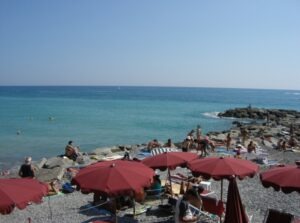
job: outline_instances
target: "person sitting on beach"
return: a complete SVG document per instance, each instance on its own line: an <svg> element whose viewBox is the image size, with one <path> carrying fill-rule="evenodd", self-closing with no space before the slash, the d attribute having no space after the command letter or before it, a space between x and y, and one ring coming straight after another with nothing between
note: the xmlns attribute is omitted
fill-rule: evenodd
<svg viewBox="0 0 300 223"><path fill-rule="evenodd" d="M30 157L26 157L24 163L25 164L22 164L20 168L19 173L18 173L20 177L25 178L25 177L30 178L34 178L35 176L35 168L33 166L31 162L32 162L32 158Z"/></svg>
<svg viewBox="0 0 300 223"><path fill-rule="evenodd" d="M162 189L162 187L160 177L159 175L155 175L153 178L153 182L151 186L149 191L147 191L147 195L157 195L161 193Z"/></svg>
<svg viewBox="0 0 300 223"><path fill-rule="evenodd" d="M189 136L192 141L194 140L194 136L195 130L192 129L187 135L188 138Z"/></svg>
<svg viewBox="0 0 300 223"><path fill-rule="evenodd" d="M173 144L171 139L167 139L169 140L164 144L164 147L169 148L175 148L177 147Z"/></svg>
<svg viewBox="0 0 300 223"><path fill-rule="evenodd" d="M252 153L254 151L255 154L256 152L256 145L252 142L254 141L250 141L250 142L247 147L247 149L248 153Z"/></svg>
<svg viewBox="0 0 300 223"><path fill-rule="evenodd" d="M179 198L176 204L175 211L175 223L193 222L196 223L199 219L199 214L198 216L193 214L191 210L189 205L192 204L198 208L200 209L201 207L201 199L197 191L193 189L188 189L183 196L184 197Z"/></svg>
<svg viewBox="0 0 300 223"><path fill-rule="evenodd" d="M56 180L51 181L47 183L48 185L48 194L46 195L50 196L58 194L60 192L60 188L58 180L54 179Z"/></svg>
<svg viewBox="0 0 300 223"><path fill-rule="evenodd" d="M283 149L282 148L283 139L280 139L277 143L276 149L279 150Z"/></svg>
<svg viewBox="0 0 300 223"><path fill-rule="evenodd" d="M124 155L122 159L125 160L130 160L130 153L129 152L125 147L124 151Z"/></svg>
<svg viewBox="0 0 300 223"><path fill-rule="evenodd" d="M147 147L150 151L151 150L155 148L159 148L161 146L157 139L153 139L153 140L149 142Z"/></svg>
<svg viewBox="0 0 300 223"><path fill-rule="evenodd" d="M73 141L69 141L65 149L65 156L74 161L76 161L76 160L78 156L77 152L78 150L78 148L74 146L73 145Z"/></svg>
<svg viewBox="0 0 300 223"><path fill-rule="evenodd" d="M286 151L287 147L287 145L286 141L283 141L282 146L281 144L281 149L284 151Z"/></svg>
<svg viewBox="0 0 300 223"><path fill-rule="evenodd" d="M190 149L193 143L190 136L186 136L188 137L182 142L182 152L188 152Z"/></svg>
<svg viewBox="0 0 300 223"><path fill-rule="evenodd" d="M291 136L288 142L288 145L291 147L296 147L297 145L297 140L292 136Z"/></svg>

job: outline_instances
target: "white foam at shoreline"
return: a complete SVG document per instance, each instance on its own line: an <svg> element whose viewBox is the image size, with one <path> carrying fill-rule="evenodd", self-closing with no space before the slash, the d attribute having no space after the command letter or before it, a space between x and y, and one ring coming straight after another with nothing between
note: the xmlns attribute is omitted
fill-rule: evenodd
<svg viewBox="0 0 300 223"><path fill-rule="evenodd" d="M203 115L210 118L214 118L218 119L221 118L217 115L221 112L206 112L204 113L203 114Z"/></svg>
<svg viewBox="0 0 300 223"><path fill-rule="evenodd" d="M220 117L218 116L220 112L204 112L206 113L201 113L206 117L216 119L222 119L220 118L225 119L233 120L237 118L232 117Z"/></svg>

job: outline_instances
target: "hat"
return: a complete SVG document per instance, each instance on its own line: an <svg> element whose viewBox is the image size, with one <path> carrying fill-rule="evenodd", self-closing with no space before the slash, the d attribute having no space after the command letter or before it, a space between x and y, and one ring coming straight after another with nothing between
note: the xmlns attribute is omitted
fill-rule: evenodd
<svg viewBox="0 0 300 223"><path fill-rule="evenodd" d="M191 136L188 135L186 139L189 140L191 140Z"/></svg>
<svg viewBox="0 0 300 223"><path fill-rule="evenodd" d="M32 158L30 157L26 157L25 159L25 163L28 164L30 164L32 160Z"/></svg>

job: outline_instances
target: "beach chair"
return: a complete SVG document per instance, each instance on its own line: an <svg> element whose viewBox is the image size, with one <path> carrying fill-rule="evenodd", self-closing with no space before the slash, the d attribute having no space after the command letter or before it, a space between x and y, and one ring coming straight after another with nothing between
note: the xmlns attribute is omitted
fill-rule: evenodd
<svg viewBox="0 0 300 223"><path fill-rule="evenodd" d="M223 216L225 210L224 203L220 200L218 200L215 198L205 196L201 196L203 208L203 212L204 211L217 216L219 217L221 223L221 220Z"/></svg>
<svg viewBox="0 0 300 223"><path fill-rule="evenodd" d="M145 201L154 200L158 200L158 198L161 202L162 205L164 200L164 199L168 197L166 193L165 187L160 188L162 189L149 189L145 190L146 194Z"/></svg>
<svg viewBox="0 0 300 223"><path fill-rule="evenodd" d="M278 210L273 209L269 209L266 214L264 219L263 223L293 223L294 219L294 216L292 214L283 212Z"/></svg>
<svg viewBox="0 0 300 223"><path fill-rule="evenodd" d="M202 186L203 186L205 190L201 193L201 196L208 196L214 194L215 194L215 192L211 190L211 182L209 181L204 181L202 180L199 184L193 183L188 182L188 178L181 174L177 174L175 175L171 175L171 181L176 184L175 185L173 184L172 188L174 193L177 194L179 194L180 188L180 186L178 186L182 184L183 181L186 185L187 184L191 183L190 184L193 188L197 189L197 187Z"/></svg>
<svg viewBox="0 0 300 223"><path fill-rule="evenodd" d="M219 217L219 221L221 222L221 218L223 215L225 210L224 205L225 204L221 201L216 200L218 199L207 197L203 197L201 196L203 204L203 210L201 210L197 208L192 205L189 205L193 213L200 214L205 216L213 220L217 219L213 216L217 216ZM177 197L169 197L168 202L168 203L174 207L175 207L178 199Z"/></svg>

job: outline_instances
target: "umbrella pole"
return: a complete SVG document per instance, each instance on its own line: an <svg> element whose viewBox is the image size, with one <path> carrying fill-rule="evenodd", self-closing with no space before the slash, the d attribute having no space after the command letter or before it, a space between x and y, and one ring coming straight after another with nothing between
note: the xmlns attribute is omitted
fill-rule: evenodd
<svg viewBox="0 0 300 223"><path fill-rule="evenodd" d="M223 201L223 179L221 179L221 201Z"/></svg>
<svg viewBox="0 0 300 223"><path fill-rule="evenodd" d="M170 182L171 195L173 196L172 184L171 179L170 169L168 169L169 182Z"/></svg>
<svg viewBox="0 0 300 223"><path fill-rule="evenodd" d="M114 201L115 205L114 204L115 207L115 223L118 223L117 212L117 199L115 196L115 203Z"/></svg>
<svg viewBox="0 0 300 223"><path fill-rule="evenodd" d="M136 210L135 202L135 198L133 198L133 220L135 218Z"/></svg>

